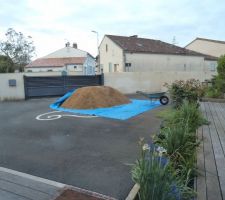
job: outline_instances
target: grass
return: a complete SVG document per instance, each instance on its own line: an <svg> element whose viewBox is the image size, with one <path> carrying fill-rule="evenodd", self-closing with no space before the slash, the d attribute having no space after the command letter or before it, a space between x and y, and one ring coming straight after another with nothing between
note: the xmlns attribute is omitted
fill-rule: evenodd
<svg viewBox="0 0 225 200"><path fill-rule="evenodd" d="M172 116L173 114L173 109L171 107L167 107L162 110L156 111L155 112L156 117L164 119L166 119Z"/></svg>

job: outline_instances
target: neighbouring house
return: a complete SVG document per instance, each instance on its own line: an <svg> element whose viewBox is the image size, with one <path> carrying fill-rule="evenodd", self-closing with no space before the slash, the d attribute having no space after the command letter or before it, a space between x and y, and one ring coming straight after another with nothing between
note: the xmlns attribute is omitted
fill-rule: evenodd
<svg viewBox="0 0 225 200"><path fill-rule="evenodd" d="M70 43L66 43L65 47L47 55L47 56L42 57L35 60L26 66L25 67L25 72L60 72L71 73L74 75L93 75L95 74L95 70L96 64L95 59L92 55L85 51L78 49L76 44L75 42L71 48Z"/></svg>
<svg viewBox="0 0 225 200"><path fill-rule="evenodd" d="M220 57L220 56L225 54L225 41L214 40L210 39L202 38L197 38L195 39L187 45L184 47L187 49L199 52L205 54L212 55L210 56Z"/></svg>
<svg viewBox="0 0 225 200"><path fill-rule="evenodd" d="M104 72L131 72L170 71L189 71L193 72L195 71L216 73L217 58L213 56L207 55L183 48L167 43L157 40L150 39L144 38L140 38L136 35L128 37L123 36L109 35L105 35L99 47L100 61L101 70Z"/></svg>

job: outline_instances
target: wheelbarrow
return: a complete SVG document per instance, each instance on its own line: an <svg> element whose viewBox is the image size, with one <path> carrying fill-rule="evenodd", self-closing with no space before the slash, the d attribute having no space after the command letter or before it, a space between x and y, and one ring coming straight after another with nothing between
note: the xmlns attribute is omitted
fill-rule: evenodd
<svg viewBox="0 0 225 200"><path fill-rule="evenodd" d="M136 91L136 93L146 97L151 100L156 100L160 99L159 100L162 105L167 105L169 103L169 99L168 96L164 95L167 93L165 92L159 92L149 93L141 91Z"/></svg>

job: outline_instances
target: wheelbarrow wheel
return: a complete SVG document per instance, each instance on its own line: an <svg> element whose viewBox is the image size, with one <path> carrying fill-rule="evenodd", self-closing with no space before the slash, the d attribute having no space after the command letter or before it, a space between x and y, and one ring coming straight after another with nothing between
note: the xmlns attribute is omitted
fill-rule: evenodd
<svg viewBox="0 0 225 200"><path fill-rule="evenodd" d="M161 96L160 99L160 103L163 105L167 105L169 102L169 98L166 96Z"/></svg>

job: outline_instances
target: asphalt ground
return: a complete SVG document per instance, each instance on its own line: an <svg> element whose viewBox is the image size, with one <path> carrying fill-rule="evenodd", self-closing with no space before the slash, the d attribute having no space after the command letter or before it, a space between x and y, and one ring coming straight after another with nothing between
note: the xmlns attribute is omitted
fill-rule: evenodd
<svg viewBox="0 0 225 200"><path fill-rule="evenodd" d="M139 153L138 141L143 136L147 142L151 142L151 136L159 130L160 119L155 116L155 112L163 108L162 106L144 113L125 121L96 117L98 118L84 118L69 116L61 116L69 113L56 112L52 114L62 115L56 119L43 116L38 119L52 119L50 120L36 120L37 116L44 113L52 112L49 106L56 98L44 98L13 102L4 102L0 103L0 166L48 179L101 193L119 199L125 199L133 185L131 177L131 166L137 158Z"/></svg>

